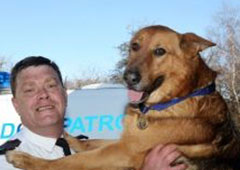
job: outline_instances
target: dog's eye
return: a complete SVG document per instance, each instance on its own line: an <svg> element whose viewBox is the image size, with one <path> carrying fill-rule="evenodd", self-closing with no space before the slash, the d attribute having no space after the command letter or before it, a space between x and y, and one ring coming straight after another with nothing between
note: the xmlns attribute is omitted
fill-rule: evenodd
<svg viewBox="0 0 240 170"><path fill-rule="evenodd" d="M154 55L159 56L161 56L165 54L166 52L166 50L162 48L158 48L154 50Z"/></svg>
<svg viewBox="0 0 240 170"><path fill-rule="evenodd" d="M134 51L138 51L140 49L140 45L139 44L135 42L136 43L132 43L131 45L131 49Z"/></svg>

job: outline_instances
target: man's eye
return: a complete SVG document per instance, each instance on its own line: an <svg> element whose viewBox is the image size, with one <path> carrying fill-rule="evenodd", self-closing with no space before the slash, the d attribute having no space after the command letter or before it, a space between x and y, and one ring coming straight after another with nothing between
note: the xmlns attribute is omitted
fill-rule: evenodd
<svg viewBox="0 0 240 170"><path fill-rule="evenodd" d="M49 84L48 86L49 88L53 88L57 86L57 84Z"/></svg>
<svg viewBox="0 0 240 170"><path fill-rule="evenodd" d="M24 93L28 93L33 92L33 89L28 89L24 90Z"/></svg>

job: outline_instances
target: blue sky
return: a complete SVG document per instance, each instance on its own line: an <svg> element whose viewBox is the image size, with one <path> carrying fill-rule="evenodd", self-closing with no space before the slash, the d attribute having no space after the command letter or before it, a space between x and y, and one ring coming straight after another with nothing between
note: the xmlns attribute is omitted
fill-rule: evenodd
<svg viewBox="0 0 240 170"><path fill-rule="evenodd" d="M89 77L94 74L107 74L114 69L115 64L120 58L119 51L115 48L120 44L129 40L131 36L129 32L142 26L148 24L159 24L168 26L179 32L194 32L202 36L206 36L206 28L212 24L213 16L222 6L223 2L235 6L240 6L240 0L141 0L45 0L36 1L30 0L9 0L7 1L0 1L0 57L6 57L12 64L27 56L34 55L40 55L48 57L53 60L59 65L64 77L66 76L70 78Z"/></svg>

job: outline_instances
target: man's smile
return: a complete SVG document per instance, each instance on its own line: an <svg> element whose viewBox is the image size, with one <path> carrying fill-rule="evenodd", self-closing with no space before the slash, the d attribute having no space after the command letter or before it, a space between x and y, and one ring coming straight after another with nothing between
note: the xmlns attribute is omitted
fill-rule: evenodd
<svg viewBox="0 0 240 170"><path fill-rule="evenodd" d="M40 112L48 110L51 110L55 107L52 105L44 105L46 106L41 106L36 109L36 111Z"/></svg>

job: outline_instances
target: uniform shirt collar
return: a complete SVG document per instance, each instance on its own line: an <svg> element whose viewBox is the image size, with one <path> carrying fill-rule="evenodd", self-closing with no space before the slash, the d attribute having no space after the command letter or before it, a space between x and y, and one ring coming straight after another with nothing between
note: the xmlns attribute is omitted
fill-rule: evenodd
<svg viewBox="0 0 240 170"><path fill-rule="evenodd" d="M42 136L33 132L26 127L23 127L21 130L23 134L23 136L27 141L39 146L40 147L46 149L48 151L52 152L55 146L56 146L55 144L57 139L55 138L48 137L44 136Z"/></svg>

